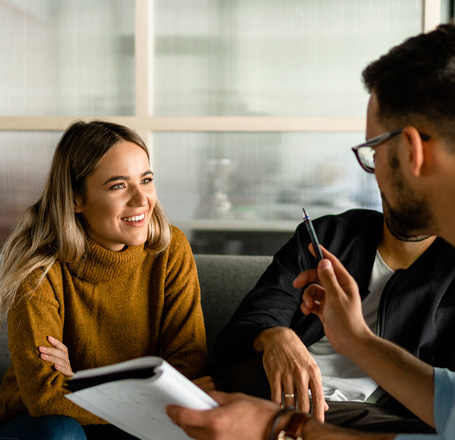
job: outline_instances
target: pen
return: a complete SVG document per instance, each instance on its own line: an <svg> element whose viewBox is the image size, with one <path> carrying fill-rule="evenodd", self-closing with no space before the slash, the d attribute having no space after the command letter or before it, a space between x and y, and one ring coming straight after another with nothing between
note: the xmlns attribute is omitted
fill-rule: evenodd
<svg viewBox="0 0 455 440"><path fill-rule="evenodd" d="M310 237L311 242L313 245L314 250L316 254L316 258L317 262L324 258L320 247L319 242L317 237L313 226L309 216L306 212L304 208L302 208L303 214L303 221L305 224L307 230Z"/></svg>

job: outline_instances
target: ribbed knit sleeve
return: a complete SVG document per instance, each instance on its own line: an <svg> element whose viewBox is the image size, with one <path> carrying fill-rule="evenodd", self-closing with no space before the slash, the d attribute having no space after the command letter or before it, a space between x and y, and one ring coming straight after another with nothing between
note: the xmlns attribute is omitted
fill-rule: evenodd
<svg viewBox="0 0 455 440"><path fill-rule="evenodd" d="M92 424L107 423L63 397L67 392L63 386L67 377L55 370L52 364L44 361L40 358L38 349L40 345L49 346L46 336L51 335L60 340L64 340L62 309L59 305L49 280L45 279L40 285L37 291L30 295L25 292L28 286L24 285L20 294L21 298L9 312L8 319L9 349L13 366L8 370L2 383L2 392L0 396L0 408L3 418L8 419L16 413L27 412L34 417L50 415L65 415L73 418L82 424Z"/></svg>

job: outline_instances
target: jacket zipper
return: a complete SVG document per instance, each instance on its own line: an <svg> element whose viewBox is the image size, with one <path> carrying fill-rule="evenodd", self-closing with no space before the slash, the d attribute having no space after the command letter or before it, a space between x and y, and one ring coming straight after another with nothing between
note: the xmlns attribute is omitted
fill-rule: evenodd
<svg viewBox="0 0 455 440"><path fill-rule="evenodd" d="M403 269L398 269L387 282L382 292L378 308L377 317L377 325L376 332L379 337L384 338L383 333L385 318L386 318L385 313L386 303L387 297L393 286L403 271Z"/></svg>

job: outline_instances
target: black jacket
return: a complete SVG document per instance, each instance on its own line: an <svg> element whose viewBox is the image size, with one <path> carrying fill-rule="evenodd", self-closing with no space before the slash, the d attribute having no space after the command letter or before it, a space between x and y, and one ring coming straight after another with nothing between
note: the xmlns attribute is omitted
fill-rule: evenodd
<svg viewBox="0 0 455 440"><path fill-rule="evenodd" d="M396 271L384 288L378 310L378 335L396 343L431 365L455 370L455 271L455 249L438 237L429 248L407 269ZM303 223L298 226L294 235L278 252L254 288L247 294L230 321L217 338L215 352L218 368L227 368L255 354L252 347L254 339L259 332L270 327L283 326L292 328L307 347L319 340L325 333L317 315L302 315L300 308L302 290L292 288L292 282L301 271L315 266L314 257L308 252L309 236ZM378 244L382 236L383 226L383 215L377 212L366 210L351 210L339 215L321 217L313 222L319 241L330 251L336 255L358 283L362 299L369 294L368 287Z"/></svg>

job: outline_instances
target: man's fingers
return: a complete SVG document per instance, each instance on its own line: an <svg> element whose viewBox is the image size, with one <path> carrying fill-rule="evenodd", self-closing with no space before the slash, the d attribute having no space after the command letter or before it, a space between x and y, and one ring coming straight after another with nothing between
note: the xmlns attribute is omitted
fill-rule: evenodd
<svg viewBox="0 0 455 440"><path fill-rule="evenodd" d="M299 410L305 413L309 413L310 409L310 400L308 388L306 384L302 381L298 384L297 389L297 394L298 406Z"/></svg>
<svg viewBox="0 0 455 440"><path fill-rule="evenodd" d="M282 401L282 393L281 380L276 377L274 377L269 379L269 381L271 392L271 400L276 403L280 405L281 405Z"/></svg>
<svg viewBox="0 0 455 440"><path fill-rule="evenodd" d="M240 397L244 396L244 394L236 392L232 393L229 393L215 390L216 391L211 391L206 394L208 394L221 406L225 405L230 402L239 400Z"/></svg>
<svg viewBox="0 0 455 440"><path fill-rule="evenodd" d="M187 408L175 405L167 405L166 408L166 412L173 422L179 426L184 427L198 427L203 425L207 417L205 411L194 410Z"/></svg>
<svg viewBox="0 0 455 440"><path fill-rule="evenodd" d="M300 307L302 312L307 315L311 313L318 314L320 302L323 300L324 294L324 289L320 286L316 284L310 284L304 291L302 297L302 302Z"/></svg>
<svg viewBox="0 0 455 440"><path fill-rule="evenodd" d="M332 281L334 276L338 282L336 284L343 288L346 292L346 288L349 288L356 284L353 278L337 257L336 257L322 246L321 247L322 251L325 259L320 261L317 268L318 276L321 281L321 284L324 285L321 279L322 274L329 276ZM325 260L329 260L329 262L325 261Z"/></svg>
<svg viewBox="0 0 455 440"><path fill-rule="evenodd" d="M313 383L311 390L312 390L313 414L316 419L322 423L324 422L324 418L325 408L326 404L323 392L322 383Z"/></svg>
<svg viewBox="0 0 455 440"><path fill-rule="evenodd" d="M296 288L301 288L310 283L317 282L318 280L318 276L317 269L310 269L300 273L295 279L293 282L293 287Z"/></svg>
<svg viewBox="0 0 455 440"><path fill-rule="evenodd" d="M297 392L296 387L294 383L294 379L291 374L286 374L282 379L283 401L282 403L284 407L296 407Z"/></svg>
<svg viewBox="0 0 455 440"><path fill-rule="evenodd" d="M293 287L297 288L301 288L310 283L319 282L321 274L321 269L323 270L330 269L334 271L339 285L343 288L352 286L353 282L353 278L341 263L335 256L322 246L320 247L325 258L319 262L317 269L310 269L302 272L297 276L293 282ZM331 265L329 265L323 260L330 260ZM309 250L314 250L311 246Z"/></svg>
<svg viewBox="0 0 455 440"><path fill-rule="evenodd" d="M309 306L314 304L315 302L318 303L323 299L324 295L324 288L317 284L313 283L308 286L304 291L302 296L302 300L307 302Z"/></svg>

